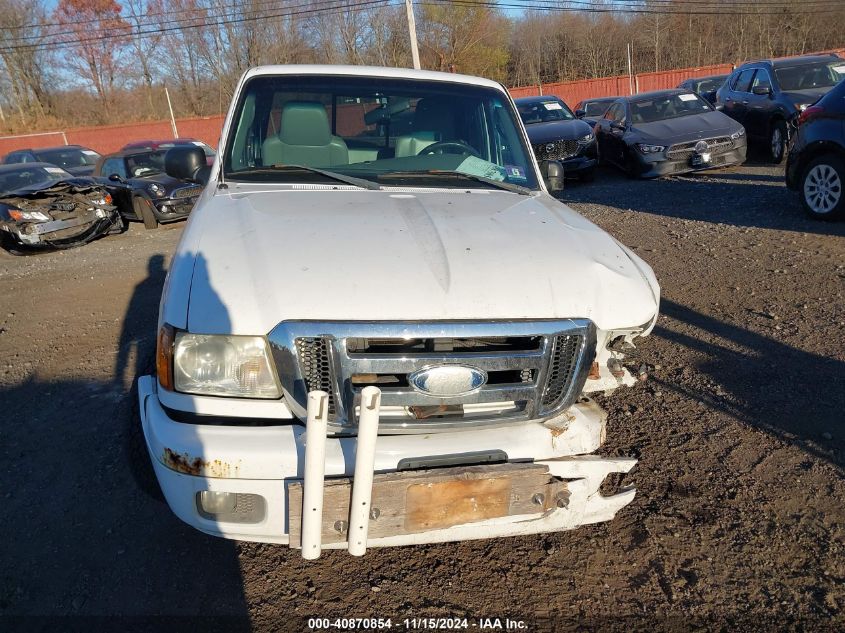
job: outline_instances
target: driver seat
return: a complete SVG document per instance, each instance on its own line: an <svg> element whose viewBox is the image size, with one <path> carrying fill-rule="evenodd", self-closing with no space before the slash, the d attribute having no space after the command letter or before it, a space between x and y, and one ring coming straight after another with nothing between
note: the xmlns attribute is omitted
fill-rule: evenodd
<svg viewBox="0 0 845 633"><path fill-rule="evenodd" d="M283 106L279 134L267 138L262 145L263 162L265 166L280 164L328 167L336 165L345 165L349 163L348 149L344 140L337 136L332 135L325 108L320 102L300 101L289 101Z"/></svg>
<svg viewBox="0 0 845 633"><path fill-rule="evenodd" d="M402 157L415 156L426 147L436 142L456 139L454 114L455 110L447 101L433 98L425 98L419 100L416 106L411 134L396 137L395 144L395 157Z"/></svg>

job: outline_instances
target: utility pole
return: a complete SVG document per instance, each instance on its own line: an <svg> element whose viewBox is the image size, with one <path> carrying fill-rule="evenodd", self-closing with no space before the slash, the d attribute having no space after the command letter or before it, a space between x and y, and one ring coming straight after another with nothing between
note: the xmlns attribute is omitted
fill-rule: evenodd
<svg viewBox="0 0 845 633"><path fill-rule="evenodd" d="M421 68L419 54L414 14L412 0L405 0L406 10L412 55L414 68L418 70Z"/></svg>
<svg viewBox="0 0 845 633"><path fill-rule="evenodd" d="M168 89L165 83L164 88L169 110L172 131L174 138L179 138L171 101Z"/></svg>
<svg viewBox="0 0 845 633"><path fill-rule="evenodd" d="M634 95L634 83L632 67L632 54L633 44L628 42L627 47L627 61L629 80L629 94Z"/></svg>

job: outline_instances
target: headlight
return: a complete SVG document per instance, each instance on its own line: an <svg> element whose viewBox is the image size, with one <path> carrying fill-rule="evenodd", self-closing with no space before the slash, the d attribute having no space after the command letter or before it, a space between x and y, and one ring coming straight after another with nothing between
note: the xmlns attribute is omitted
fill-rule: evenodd
<svg viewBox="0 0 845 633"><path fill-rule="evenodd" d="M151 183L147 186L147 190L153 195L157 197L162 197L167 193L164 187L156 183Z"/></svg>
<svg viewBox="0 0 845 633"><path fill-rule="evenodd" d="M731 140L736 140L743 137L746 133L744 128L741 128L740 130L730 135Z"/></svg>
<svg viewBox="0 0 845 633"><path fill-rule="evenodd" d="M645 144L636 144L636 148L643 154L652 154L661 152L665 150L665 146Z"/></svg>
<svg viewBox="0 0 845 633"><path fill-rule="evenodd" d="M796 108L797 108L799 112L802 112L812 104L806 103L803 104L796 104Z"/></svg>
<svg viewBox="0 0 845 633"><path fill-rule="evenodd" d="M588 143L594 140L594 134L595 133L591 132L586 135L580 138L578 142L584 143Z"/></svg>
<svg viewBox="0 0 845 633"><path fill-rule="evenodd" d="M8 212L10 217L14 220L19 221L50 221L51 218L45 213L37 211L25 211L17 209L10 209Z"/></svg>
<svg viewBox="0 0 845 633"><path fill-rule="evenodd" d="M281 394L275 372L270 362L270 355L266 340L259 336L204 335L176 332L173 353L173 375L175 391L206 395L235 396L249 398L279 398Z"/></svg>

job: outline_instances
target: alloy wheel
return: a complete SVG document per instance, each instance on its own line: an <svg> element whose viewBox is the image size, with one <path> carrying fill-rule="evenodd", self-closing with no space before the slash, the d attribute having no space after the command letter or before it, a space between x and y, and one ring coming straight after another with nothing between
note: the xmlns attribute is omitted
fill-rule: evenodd
<svg viewBox="0 0 845 633"><path fill-rule="evenodd" d="M771 155L774 160L779 160L782 156L784 148L783 147L783 135L780 127L776 127L772 130L771 137Z"/></svg>
<svg viewBox="0 0 845 633"><path fill-rule="evenodd" d="M835 209L842 196L842 182L838 173L832 166L822 163L812 167L804 180L803 192L807 204L814 213L825 214Z"/></svg>

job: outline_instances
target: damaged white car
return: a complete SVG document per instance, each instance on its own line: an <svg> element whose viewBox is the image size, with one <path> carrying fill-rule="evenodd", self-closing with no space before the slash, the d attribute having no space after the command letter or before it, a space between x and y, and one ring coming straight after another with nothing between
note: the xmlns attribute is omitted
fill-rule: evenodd
<svg viewBox="0 0 845 633"><path fill-rule="evenodd" d="M280 66L251 69L242 77L228 115L212 176L189 220L167 278L159 316L157 375L139 379L141 421L149 454L166 501L178 517L205 533L228 538L288 544L313 559L325 548L342 548L361 555L367 548L550 532L608 520L635 497L629 484L604 497L598 490L609 474L629 472L636 460L595 456L605 437L606 415L588 395L634 383L622 362L622 351L651 330L658 316L659 286L649 265L550 194L562 181L559 163L537 164L509 93L494 81L453 74L364 67ZM177 172L198 159L187 150L170 150L167 170Z"/></svg>

